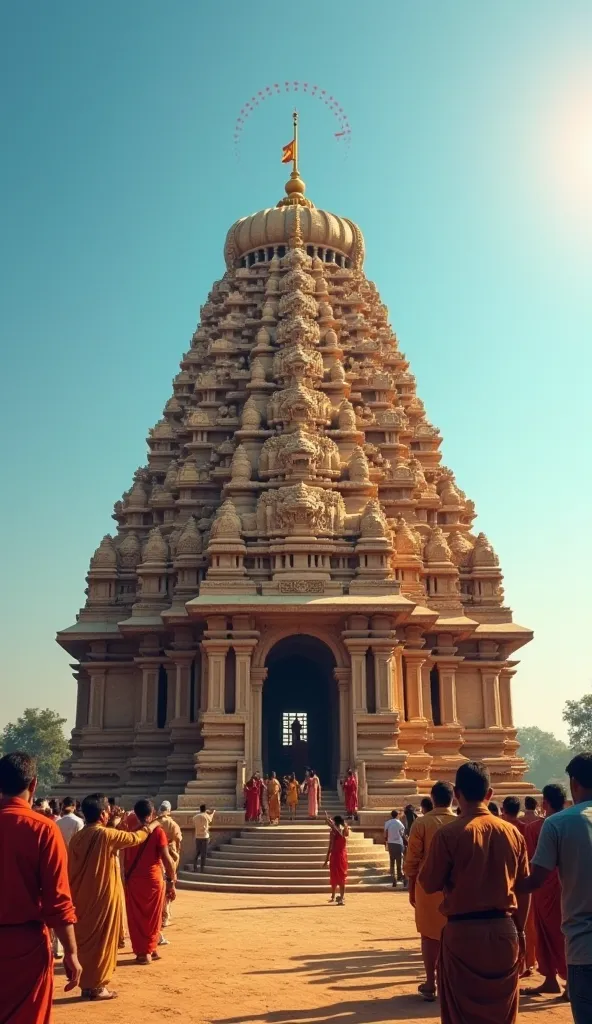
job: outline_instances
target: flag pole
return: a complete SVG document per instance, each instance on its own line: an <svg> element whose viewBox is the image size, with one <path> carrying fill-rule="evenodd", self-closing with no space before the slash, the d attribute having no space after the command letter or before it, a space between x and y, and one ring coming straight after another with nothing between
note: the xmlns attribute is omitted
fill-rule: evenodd
<svg viewBox="0 0 592 1024"><path fill-rule="evenodd" d="M294 144L293 167L293 173L295 177L298 173L298 113L296 109L293 110L293 129L294 133L293 140Z"/></svg>

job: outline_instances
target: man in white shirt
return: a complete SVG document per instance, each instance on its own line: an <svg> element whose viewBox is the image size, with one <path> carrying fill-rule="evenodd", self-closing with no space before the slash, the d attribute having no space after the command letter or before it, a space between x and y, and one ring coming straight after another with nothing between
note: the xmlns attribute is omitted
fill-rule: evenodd
<svg viewBox="0 0 592 1024"><path fill-rule="evenodd" d="M568 990L575 1024L589 1024L592 1020L592 751L575 756L566 767L574 803L572 807L554 814L546 819L541 830L535 853L531 861L531 875L520 883L520 892L532 892L540 887L553 869L557 867L562 889L562 930L566 940L566 956L568 971Z"/></svg>
<svg viewBox="0 0 592 1024"><path fill-rule="evenodd" d="M61 833L65 843L68 848L72 836L84 827L84 823L75 813L75 809L76 805L74 800L70 798L63 798L61 809L61 817L55 822Z"/></svg>
<svg viewBox="0 0 592 1024"><path fill-rule="evenodd" d="M397 810L392 810L390 819L385 822L384 831L384 837L385 847L388 851L390 859L390 871L393 887L396 887L398 881L405 883L402 867L404 844L406 833L405 827L399 819Z"/></svg>
<svg viewBox="0 0 592 1024"><path fill-rule="evenodd" d="M199 813L195 815L193 819L195 838L195 853L193 869L196 873L198 860L200 861L200 870L202 874L205 870L205 866L210 838L210 828L215 814L215 810L207 811L206 804L201 804Z"/></svg>

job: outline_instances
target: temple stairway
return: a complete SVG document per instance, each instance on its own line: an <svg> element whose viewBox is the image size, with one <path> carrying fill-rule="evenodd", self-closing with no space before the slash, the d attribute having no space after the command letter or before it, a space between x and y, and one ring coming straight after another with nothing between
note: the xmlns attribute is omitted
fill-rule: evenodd
<svg viewBox="0 0 592 1024"><path fill-rule="evenodd" d="M210 851L204 873L194 873L187 862L178 877L178 886L184 889L269 894L326 893L329 886L329 869L322 867L328 846L328 829L322 818L317 822L301 820L300 816L296 823L285 822L278 826L260 825L246 826L238 836ZM375 844L360 832L351 832L348 844L349 868L348 890L383 891L391 885L388 873L389 859L383 847ZM331 814L330 801L325 801L326 808Z"/></svg>

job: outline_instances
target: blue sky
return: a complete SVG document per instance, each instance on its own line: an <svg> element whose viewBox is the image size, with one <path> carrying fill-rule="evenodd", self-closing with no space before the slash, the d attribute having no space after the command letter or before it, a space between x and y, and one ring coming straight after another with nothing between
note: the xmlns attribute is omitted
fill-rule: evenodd
<svg viewBox="0 0 592 1024"><path fill-rule="evenodd" d="M589 655L591 479L588 455L592 244L592 6L588 0L514 0L389 2L281 5L145 0L92 4L22 2L0 6L2 141L2 489L2 724L29 705L55 707L71 719L75 694L66 656L54 643L54 632L74 621L91 552L112 526L111 509L144 459L146 432L158 419L212 281L222 276L224 234L234 219L279 200L285 176L279 153L291 134L292 95L284 94L258 107L245 128L238 162L233 149L234 122L245 101L264 86L285 80L316 83L338 98L352 125L351 149L345 159L328 107L301 95L301 170L314 204L357 220L367 239L366 271L379 287L431 418L444 434L444 458L480 512L477 526L489 535L500 555L515 619L536 629L536 640L524 650L515 688L516 720L561 732L561 704L592 687Z"/></svg>

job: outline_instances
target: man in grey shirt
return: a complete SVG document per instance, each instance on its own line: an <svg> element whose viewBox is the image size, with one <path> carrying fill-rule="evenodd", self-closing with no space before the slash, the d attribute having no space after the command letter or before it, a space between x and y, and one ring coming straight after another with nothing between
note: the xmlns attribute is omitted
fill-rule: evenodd
<svg viewBox="0 0 592 1024"><path fill-rule="evenodd" d="M592 751L575 756L566 768L574 805L545 820L531 864L531 876L520 884L520 892L531 892L540 887L553 869L557 867L562 886L562 930L566 938L566 954L568 969L568 988L575 1024L592 1024Z"/></svg>

